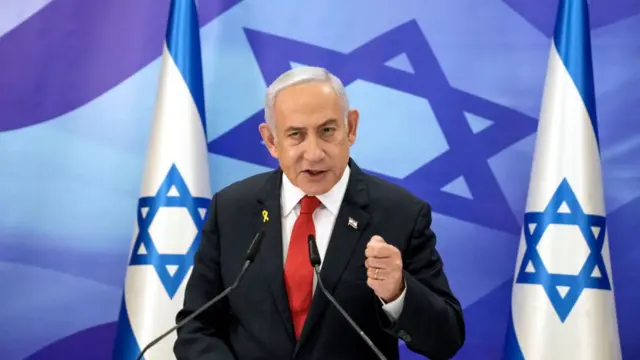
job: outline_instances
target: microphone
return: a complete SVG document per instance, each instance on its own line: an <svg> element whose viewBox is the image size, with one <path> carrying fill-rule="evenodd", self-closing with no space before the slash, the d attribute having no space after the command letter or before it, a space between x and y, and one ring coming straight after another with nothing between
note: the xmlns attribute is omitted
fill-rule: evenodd
<svg viewBox="0 0 640 360"><path fill-rule="evenodd" d="M256 257L265 235L264 230L260 230L255 236L245 256L245 262L241 270L234 283L208 302L203 305L193 313L181 321L161 335L149 343L141 352L135 360L141 360L146 351L148 350L163 339L173 331L181 327L217 302L224 297L239 284L246 271Z"/></svg>
<svg viewBox="0 0 640 360"><path fill-rule="evenodd" d="M308 237L309 257L317 278L317 282L321 290L325 295L335 306L343 316L358 333L375 353L380 360L387 360L386 358L367 336L357 325L346 312L326 289L323 284L320 276L320 272L319 268L321 261L314 234L309 234Z"/></svg>

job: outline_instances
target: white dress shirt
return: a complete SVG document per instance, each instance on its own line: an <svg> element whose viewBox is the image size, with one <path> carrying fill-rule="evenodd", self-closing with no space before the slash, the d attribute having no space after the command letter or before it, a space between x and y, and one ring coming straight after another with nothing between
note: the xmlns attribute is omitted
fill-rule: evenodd
<svg viewBox="0 0 640 360"><path fill-rule="evenodd" d="M337 216L347 187L350 172L350 168L347 166L341 178L338 182L329 192L317 196L321 203L317 210L313 214L314 224L316 231L316 240L320 257L323 261L326 253L335 222ZM294 224L300 212L300 201L306 194L290 182L286 175L282 174L281 202L283 245L283 258L285 263L290 240ZM403 307L406 287L400 297L392 302L386 304L380 299L383 304L382 308L389 317L391 321L395 321L400 315ZM313 289L315 290L317 280L314 273L314 278ZM340 241L340 239L336 239L333 241Z"/></svg>

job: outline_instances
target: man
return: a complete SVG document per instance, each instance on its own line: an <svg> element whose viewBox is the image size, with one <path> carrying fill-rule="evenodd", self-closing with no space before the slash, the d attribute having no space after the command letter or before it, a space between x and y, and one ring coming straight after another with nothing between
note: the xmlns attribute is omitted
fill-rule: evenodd
<svg viewBox="0 0 640 360"><path fill-rule="evenodd" d="M321 278L327 289L388 359L398 359L398 339L403 339L409 349L433 359L450 359L464 343L465 330L461 306L450 290L441 259L435 248L435 234L430 230L431 216L429 205L401 188L364 173L350 157L350 147L355 142L359 114L351 109L341 81L320 67L298 67L280 76L268 89L265 110L266 123L260 125L259 131L271 155L279 160L279 169L240 181L215 194L185 294L184 307L176 318L180 321L232 284L243 265L246 252L255 234L262 228L266 234L259 253L240 284L228 297L195 318L179 330L174 350L179 360L231 359L243 360L264 359L377 359L375 354L319 289L309 260L307 239L309 234L315 234L321 258Z"/></svg>

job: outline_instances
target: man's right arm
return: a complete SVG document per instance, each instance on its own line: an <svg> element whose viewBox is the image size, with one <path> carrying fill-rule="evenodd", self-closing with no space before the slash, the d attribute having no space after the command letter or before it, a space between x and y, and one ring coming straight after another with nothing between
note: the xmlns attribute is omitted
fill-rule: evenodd
<svg viewBox="0 0 640 360"><path fill-rule="evenodd" d="M225 289L221 276L220 265L220 247L218 233L217 196L213 196L206 222L203 227L201 242L194 257L194 266L186 287L184 305L177 315L176 322L180 321L194 312ZM229 305L228 299L224 298L211 307L194 318L177 331L178 336L174 346L174 352L178 360L203 360L213 358L217 359L230 360L234 359L228 340Z"/></svg>

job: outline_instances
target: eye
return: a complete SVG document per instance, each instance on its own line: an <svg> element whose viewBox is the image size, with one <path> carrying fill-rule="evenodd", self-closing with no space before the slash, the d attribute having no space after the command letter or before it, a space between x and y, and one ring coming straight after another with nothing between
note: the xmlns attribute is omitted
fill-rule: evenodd
<svg viewBox="0 0 640 360"><path fill-rule="evenodd" d="M300 131L293 131L288 133L288 137L293 138L300 136Z"/></svg>
<svg viewBox="0 0 640 360"><path fill-rule="evenodd" d="M324 135L329 135L333 134L336 130L336 128L334 127L326 127L322 129L323 136Z"/></svg>

